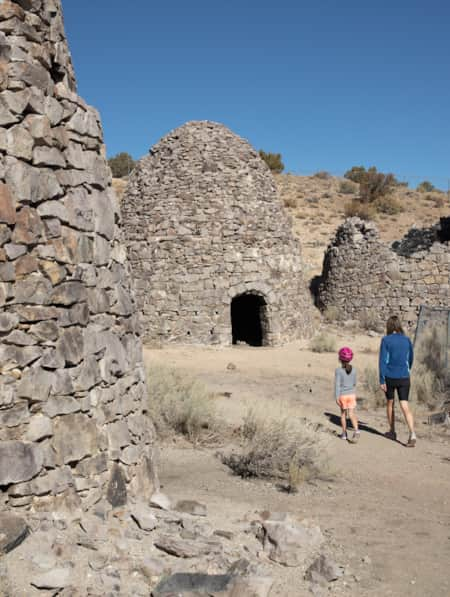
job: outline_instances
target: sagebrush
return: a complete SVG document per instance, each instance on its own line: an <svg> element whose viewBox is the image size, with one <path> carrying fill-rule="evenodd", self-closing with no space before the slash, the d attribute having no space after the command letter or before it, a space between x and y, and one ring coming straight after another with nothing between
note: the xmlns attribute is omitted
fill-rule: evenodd
<svg viewBox="0 0 450 597"><path fill-rule="evenodd" d="M418 403L426 406L431 409L438 407L443 400L445 391L449 384L449 374L446 368L446 326L440 326L432 325L421 334L416 343L415 350L415 362L412 372L412 395L414 400Z"/></svg>
<svg viewBox="0 0 450 597"><path fill-rule="evenodd" d="M314 337L311 341L309 346L312 351L317 353L332 352L336 352L336 339L334 336L321 332Z"/></svg>
<svg viewBox="0 0 450 597"><path fill-rule="evenodd" d="M147 377L149 397L149 413L154 423L158 434L163 437L169 436L173 433L184 435L191 441L195 443L216 433L217 427L214 405L213 396L204 384L184 373L167 367L159 366L149 368Z"/></svg>
<svg viewBox="0 0 450 597"><path fill-rule="evenodd" d="M253 411L249 411L244 421L242 429L243 445L240 452L222 456L223 462L232 469L235 473L244 478L252 477L286 481L290 491L294 490L299 483L316 478L331 478L332 474L326 462L323 438L321 434L314 425L304 420L294 421L290 418L270 419L257 418Z"/></svg>

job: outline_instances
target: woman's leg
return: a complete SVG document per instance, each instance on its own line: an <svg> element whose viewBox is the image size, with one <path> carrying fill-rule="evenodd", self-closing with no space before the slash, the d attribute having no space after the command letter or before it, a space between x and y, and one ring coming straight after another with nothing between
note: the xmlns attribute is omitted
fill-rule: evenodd
<svg viewBox="0 0 450 597"><path fill-rule="evenodd" d="M386 403L387 417L389 427L389 431L391 434L395 434L395 416L394 403L394 399L387 399Z"/></svg>
<svg viewBox="0 0 450 597"><path fill-rule="evenodd" d="M407 400L401 400L400 402L400 406L411 435L415 435L414 428L414 419Z"/></svg>

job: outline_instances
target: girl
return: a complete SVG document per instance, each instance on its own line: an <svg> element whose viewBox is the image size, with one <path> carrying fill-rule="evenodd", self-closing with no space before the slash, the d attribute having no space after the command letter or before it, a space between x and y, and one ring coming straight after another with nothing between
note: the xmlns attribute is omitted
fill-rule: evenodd
<svg viewBox="0 0 450 597"><path fill-rule="evenodd" d="M350 418L354 431L350 442L355 443L358 441L360 434L358 427L358 421L355 414L356 402L356 397L355 393L356 387L356 369L349 364L353 358L353 351L348 347L344 347L339 350L338 356L341 366L336 369L335 374L335 398L337 403L341 409L341 415L342 433L339 437L345 440L349 439L347 435L347 417Z"/></svg>

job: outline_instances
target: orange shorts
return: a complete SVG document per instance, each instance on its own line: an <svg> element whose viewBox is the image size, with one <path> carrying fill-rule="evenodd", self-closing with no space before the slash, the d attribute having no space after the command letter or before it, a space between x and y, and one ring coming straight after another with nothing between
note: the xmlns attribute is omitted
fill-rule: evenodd
<svg viewBox="0 0 450 597"><path fill-rule="evenodd" d="M338 405L340 406L342 410L352 409L356 408L356 395L352 394L350 395L341 395L337 401Z"/></svg>

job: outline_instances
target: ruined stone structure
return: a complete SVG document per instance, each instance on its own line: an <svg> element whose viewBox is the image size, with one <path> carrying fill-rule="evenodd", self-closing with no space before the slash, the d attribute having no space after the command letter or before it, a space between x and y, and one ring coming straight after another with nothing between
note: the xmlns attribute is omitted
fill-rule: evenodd
<svg viewBox="0 0 450 597"><path fill-rule="evenodd" d="M310 327L310 301L304 281L300 247L292 232L291 223L281 204L271 172L253 148L223 125L211 122L190 122L168 134L141 160L131 176L122 204L124 231L136 286L138 305L143 312L145 341L153 341L226 345L242 341L255 346L282 343L308 334Z"/></svg>
<svg viewBox="0 0 450 597"><path fill-rule="evenodd" d="M88 506L105 495L115 505L124 503L128 494L144 490L149 481L149 456L151 432L144 413L146 393L134 298L130 289L126 252L118 233L118 206L111 188L111 176L105 157L99 115L78 96L63 27L60 0L4 0L0 2L0 470L0 509L4 506L54 507L67 501Z"/></svg>
<svg viewBox="0 0 450 597"><path fill-rule="evenodd" d="M442 218L439 224L429 229L413 229L400 241L390 247L381 242L375 225L352 217L337 229L335 238L329 246L325 255L321 282L318 295L319 307L324 308L333 306L338 309L339 317L360 320L368 316L383 325L390 314L399 314L407 327L415 326L420 305L450 306L450 218Z"/></svg>

